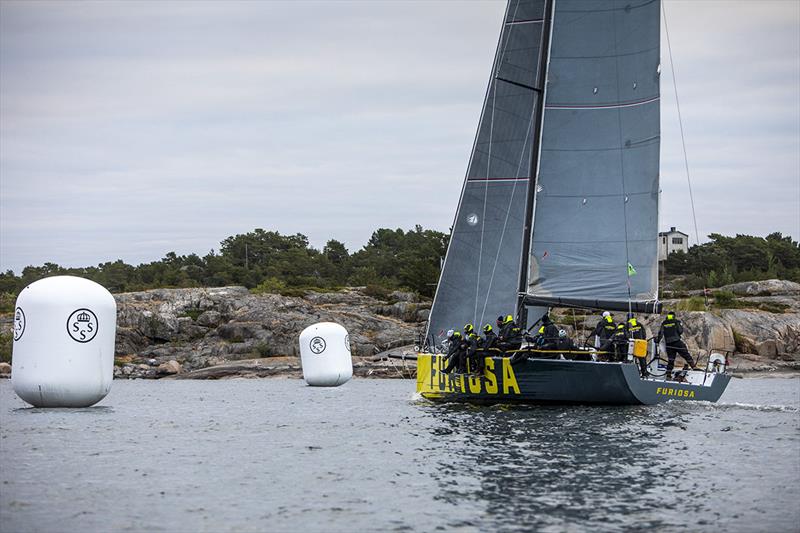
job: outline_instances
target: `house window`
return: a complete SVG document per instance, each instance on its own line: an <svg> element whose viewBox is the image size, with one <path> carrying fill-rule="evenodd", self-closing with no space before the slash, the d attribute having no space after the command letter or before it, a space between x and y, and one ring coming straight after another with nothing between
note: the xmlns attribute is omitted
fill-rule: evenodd
<svg viewBox="0 0 800 533"><path fill-rule="evenodd" d="M681 237L673 237L672 240L672 244L683 244L683 238Z"/></svg>

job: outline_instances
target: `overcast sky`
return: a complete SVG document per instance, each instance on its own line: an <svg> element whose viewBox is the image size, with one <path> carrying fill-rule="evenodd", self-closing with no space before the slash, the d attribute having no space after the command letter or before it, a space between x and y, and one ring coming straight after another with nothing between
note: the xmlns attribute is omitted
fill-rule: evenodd
<svg viewBox="0 0 800 533"><path fill-rule="evenodd" d="M18 2L0 1L0 269L20 272L23 266L51 261L68 266L86 266L120 258L134 264L160 259L168 252L205 254L226 237L258 228L306 235L317 248L333 237L354 251L364 245L374 228L423 226L447 232L454 217L505 8L504 1L242 2ZM666 1L666 8L701 238L711 232L765 235L775 230L800 238L800 1ZM674 225L694 237L665 35L662 30L662 230Z"/></svg>

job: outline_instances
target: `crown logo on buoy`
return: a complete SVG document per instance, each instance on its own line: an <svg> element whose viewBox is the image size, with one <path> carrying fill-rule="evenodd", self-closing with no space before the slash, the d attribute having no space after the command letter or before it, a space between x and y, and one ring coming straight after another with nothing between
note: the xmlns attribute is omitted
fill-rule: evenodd
<svg viewBox="0 0 800 533"><path fill-rule="evenodd" d="M78 314L77 318L76 318L78 322L88 322L92 321L90 315L84 312Z"/></svg>

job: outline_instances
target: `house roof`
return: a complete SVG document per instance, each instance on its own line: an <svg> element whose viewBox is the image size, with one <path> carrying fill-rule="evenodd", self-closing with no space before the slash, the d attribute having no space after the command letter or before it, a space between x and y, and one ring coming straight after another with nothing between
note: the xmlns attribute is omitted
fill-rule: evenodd
<svg viewBox="0 0 800 533"><path fill-rule="evenodd" d="M675 235L677 234L682 235L688 238L688 234L684 233L680 231L670 231L666 232L659 232L658 236L660 237L665 236Z"/></svg>

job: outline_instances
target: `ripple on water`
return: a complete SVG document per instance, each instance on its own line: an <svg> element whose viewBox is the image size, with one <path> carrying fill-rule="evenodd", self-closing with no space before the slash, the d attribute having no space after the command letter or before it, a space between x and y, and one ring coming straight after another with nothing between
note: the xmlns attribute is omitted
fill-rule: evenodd
<svg viewBox="0 0 800 533"><path fill-rule="evenodd" d="M0 522L9 530L266 530L460 530L623 531L632 529L712 531L730 529L788 530L797 525L800 469L796 452L800 434L798 380L736 380L719 404L674 401L652 407L475 406L431 403L412 393L414 382L355 380L333 391L310 390L298 379L215 382L117 382L103 404L91 410L26 409L0 381Z"/></svg>

